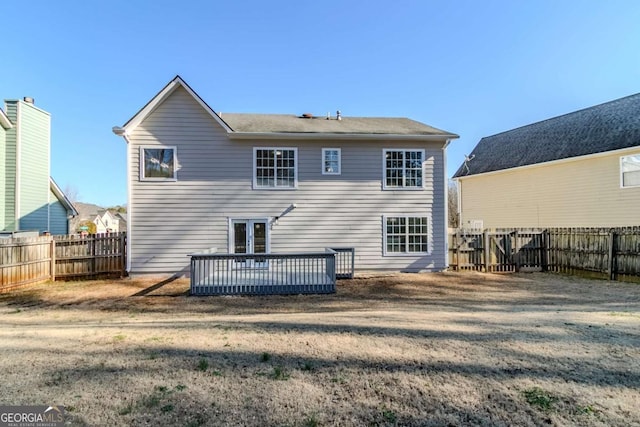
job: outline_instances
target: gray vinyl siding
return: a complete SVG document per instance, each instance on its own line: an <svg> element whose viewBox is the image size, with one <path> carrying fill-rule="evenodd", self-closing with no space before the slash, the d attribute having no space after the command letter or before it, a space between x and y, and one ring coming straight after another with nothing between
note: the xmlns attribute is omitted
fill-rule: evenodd
<svg viewBox="0 0 640 427"><path fill-rule="evenodd" d="M14 102L6 102L6 114L14 125L12 128L6 131L5 142L4 169L5 167L4 176L4 219L3 230L10 231L14 231L18 228L15 220L16 214L15 192L16 182L16 147L17 119L17 104Z"/></svg>
<svg viewBox="0 0 640 427"><path fill-rule="evenodd" d="M252 218L281 217L270 231L270 251L274 253L323 250L331 246L356 247L356 269L364 270L436 271L445 268L444 172L442 142L356 141L231 141L217 122L202 109L184 89L179 88L139 125L130 136L131 198L129 202L131 227L130 238L131 273L143 273L188 271L188 254L214 247L220 252L228 252L229 218ZM296 147L298 151L298 188L294 190L253 190L253 147ZM429 255L383 256L383 215L425 216L431 218L430 237L433 250ZM409 148L424 149L426 157L425 188L419 191L382 191L383 148ZM176 182L139 181L140 146L176 146L178 169ZM321 175L322 147L342 148L342 175ZM285 215L281 216L293 203L298 207Z"/></svg>
<svg viewBox="0 0 640 427"><path fill-rule="evenodd" d="M23 230L30 230L49 231L49 163L50 131L50 115L29 104L21 102L19 123L20 139L19 143L20 157L20 184L19 227Z"/></svg>
<svg viewBox="0 0 640 427"><path fill-rule="evenodd" d="M49 224L50 225L49 230L52 235L64 235L69 234L67 217L68 213L64 206L51 190L49 193L49 213L50 217Z"/></svg>

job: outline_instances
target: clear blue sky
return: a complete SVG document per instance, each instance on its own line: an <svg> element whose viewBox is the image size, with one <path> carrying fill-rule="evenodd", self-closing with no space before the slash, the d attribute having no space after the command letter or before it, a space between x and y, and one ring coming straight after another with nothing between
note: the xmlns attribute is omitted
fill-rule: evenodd
<svg viewBox="0 0 640 427"><path fill-rule="evenodd" d="M125 142L111 133L112 126L124 124L172 78L179 73L214 110L225 112L291 113L311 112L319 115L340 109L345 116L404 116L459 134L449 149L448 174L452 175L481 137L639 92L640 88L640 0L433 1L205 1L6 1L1 8L0 99L35 97L36 105L52 114L51 174L62 188L76 187L80 201L109 205L126 203Z"/></svg>

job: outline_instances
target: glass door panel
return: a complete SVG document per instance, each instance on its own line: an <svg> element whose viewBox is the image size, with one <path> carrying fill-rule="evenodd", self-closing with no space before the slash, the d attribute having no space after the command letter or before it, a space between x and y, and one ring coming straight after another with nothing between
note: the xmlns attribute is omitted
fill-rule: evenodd
<svg viewBox="0 0 640 427"><path fill-rule="evenodd" d="M247 224L243 222L234 222L233 226L234 228L234 248L233 252L236 253L243 254L247 253L247 243L248 239L247 232Z"/></svg>
<svg viewBox="0 0 640 427"><path fill-rule="evenodd" d="M233 220L232 225L233 235L231 252L238 254L263 254L267 253L268 243L268 229L266 220ZM267 260L263 257L250 258L236 258L236 267L260 268L264 268L268 267Z"/></svg>
<svg viewBox="0 0 640 427"><path fill-rule="evenodd" d="M253 221L252 244L252 253L258 254L262 253L263 254L267 252L267 247L266 222L262 221ZM255 267L265 267L267 266L265 257L256 257L254 260Z"/></svg>

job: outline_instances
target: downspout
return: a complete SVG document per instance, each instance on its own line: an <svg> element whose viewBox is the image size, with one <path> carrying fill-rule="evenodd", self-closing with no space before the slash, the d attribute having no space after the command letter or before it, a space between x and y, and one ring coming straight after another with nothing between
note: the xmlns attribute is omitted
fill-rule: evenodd
<svg viewBox="0 0 640 427"><path fill-rule="evenodd" d="M446 150L452 139L447 139L442 149L443 153L443 176L445 185L444 186L444 244L445 270L449 269L449 255L448 232L448 190L447 163L447 157Z"/></svg>
<svg viewBox="0 0 640 427"><path fill-rule="evenodd" d="M457 198L458 222L458 226L459 228L463 228L462 213L463 209L462 208L462 182L460 178L456 178L455 181L457 185Z"/></svg>
<svg viewBox="0 0 640 427"><path fill-rule="evenodd" d="M126 136L124 136L127 146L127 220L126 253L127 257L126 270L128 274L131 269L132 251L131 253L132 237L131 229L132 217L132 187L131 180L132 182L131 173L131 147L132 145Z"/></svg>
<svg viewBox="0 0 640 427"><path fill-rule="evenodd" d="M49 181L51 180L51 120L49 115L48 125L47 142L47 151L48 149L47 158L47 192L48 196L47 213L47 231L51 236L51 227L50 223L51 211L51 190Z"/></svg>
<svg viewBox="0 0 640 427"><path fill-rule="evenodd" d="M132 145L129 140L125 129L117 126L112 128L113 133L118 136L122 136L127 145L126 157L127 163L127 205L126 246L126 270L129 274L131 270L131 261L132 257L131 248L132 237L131 233L132 213L132 189L131 166L131 147Z"/></svg>

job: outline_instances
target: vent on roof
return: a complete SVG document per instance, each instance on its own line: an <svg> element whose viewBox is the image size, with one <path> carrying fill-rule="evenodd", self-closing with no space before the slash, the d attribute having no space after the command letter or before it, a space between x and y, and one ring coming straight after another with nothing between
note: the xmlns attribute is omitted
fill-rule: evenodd
<svg viewBox="0 0 640 427"><path fill-rule="evenodd" d="M24 96L23 101L26 103L30 104L34 104L34 98L30 97L25 97Z"/></svg>

